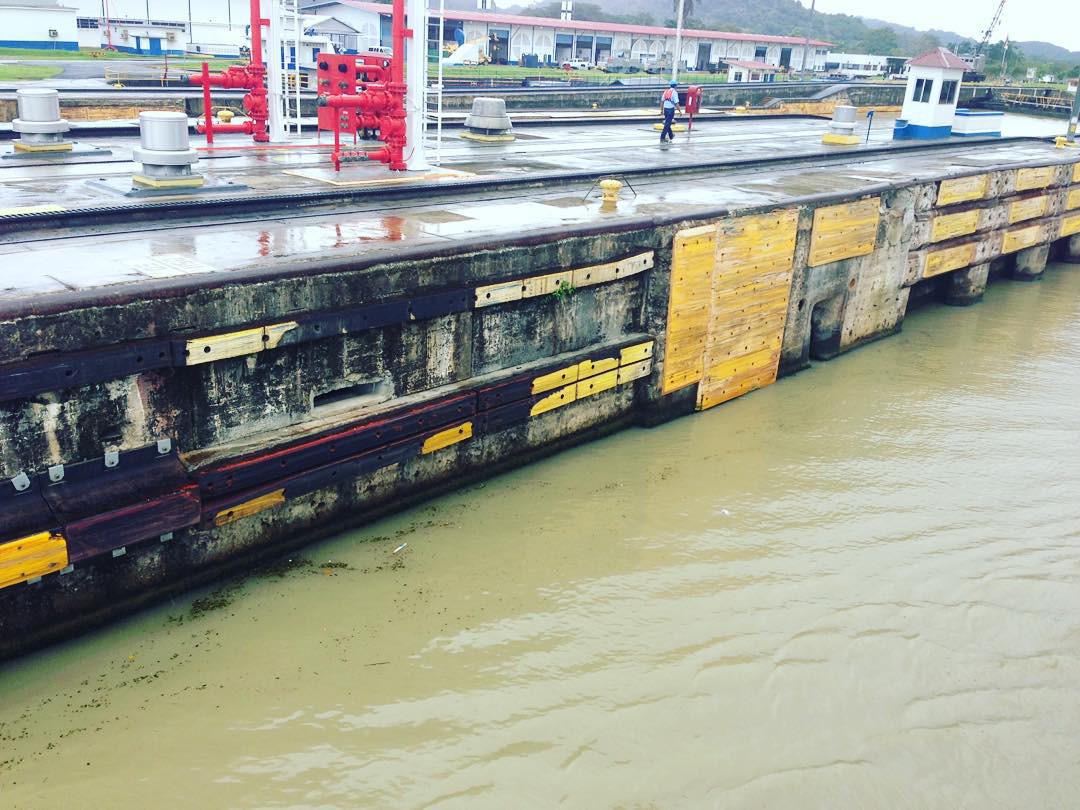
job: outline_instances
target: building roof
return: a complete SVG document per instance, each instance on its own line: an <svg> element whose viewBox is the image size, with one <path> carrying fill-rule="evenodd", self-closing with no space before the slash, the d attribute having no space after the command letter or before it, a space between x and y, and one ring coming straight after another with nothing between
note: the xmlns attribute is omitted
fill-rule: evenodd
<svg viewBox="0 0 1080 810"><path fill-rule="evenodd" d="M75 6L66 6L57 0L0 0L0 6L7 8L31 8L50 11L57 10L62 10L66 11L75 10Z"/></svg>
<svg viewBox="0 0 1080 810"><path fill-rule="evenodd" d="M910 60L909 66L928 67L959 70L966 71L971 67L956 55L945 48L939 46Z"/></svg>
<svg viewBox="0 0 1080 810"><path fill-rule="evenodd" d="M446 9L445 19L496 24L540 27L578 31L589 31L603 33L622 33L656 37L676 35L674 28L581 20L563 21L559 19L504 14L500 13ZM807 40L801 37L793 37L687 29L683 29L683 36L687 38L738 41L789 45L796 46L806 44ZM337 3L367 11L390 15L390 6L381 3L365 2L361 0L318 0L304 5L309 8ZM832 43L810 39L809 44L813 46L828 46Z"/></svg>
<svg viewBox="0 0 1080 810"><path fill-rule="evenodd" d="M782 69L778 67L767 63L751 61L742 61L738 60L724 59L723 62L727 65L748 70L752 70L774 72L778 72Z"/></svg>

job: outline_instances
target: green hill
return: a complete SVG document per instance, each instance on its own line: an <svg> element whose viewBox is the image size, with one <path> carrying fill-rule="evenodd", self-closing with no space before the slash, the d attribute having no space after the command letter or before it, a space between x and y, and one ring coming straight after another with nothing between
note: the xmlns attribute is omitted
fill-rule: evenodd
<svg viewBox="0 0 1080 810"><path fill-rule="evenodd" d="M684 0L693 10L687 21L687 27L793 36L808 36L833 43L832 50L904 56L914 56L939 44L955 48L971 48L975 41L954 32L938 30L923 31L895 23L843 14L810 13L808 8L792 0ZM673 0L620 0L619 4L574 2L574 16L579 19L645 24L674 25ZM1080 74L1080 54L1046 42L1013 42L1010 47L1009 72L1018 72L1028 65L1061 75ZM499 10L558 18L560 9L559 0L542 0L536 5L501 6ZM996 49L997 59L1001 57L1000 44Z"/></svg>

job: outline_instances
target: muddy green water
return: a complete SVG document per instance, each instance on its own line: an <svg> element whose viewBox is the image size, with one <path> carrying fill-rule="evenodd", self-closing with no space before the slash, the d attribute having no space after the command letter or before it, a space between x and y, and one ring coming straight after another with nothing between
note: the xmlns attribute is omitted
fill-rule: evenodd
<svg viewBox="0 0 1080 810"><path fill-rule="evenodd" d="M1080 793L1080 269L1058 266L1039 284L1000 283L973 309L930 308L911 314L901 333L721 407L653 430L626 431L301 552L289 564L154 610L0 669L0 806L7 808L729 808L1076 808Z"/></svg>

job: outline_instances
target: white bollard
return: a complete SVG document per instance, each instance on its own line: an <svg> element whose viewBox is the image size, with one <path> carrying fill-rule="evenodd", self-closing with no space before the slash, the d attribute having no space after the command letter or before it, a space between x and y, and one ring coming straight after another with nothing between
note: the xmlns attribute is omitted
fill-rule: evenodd
<svg viewBox="0 0 1080 810"><path fill-rule="evenodd" d="M132 176L135 184L156 188L189 187L203 186L204 178L192 171L192 166L198 159L196 151L190 147L187 116L183 112L145 111L139 114L140 146L133 150L133 158L142 164L142 171Z"/></svg>
<svg viewBox="0 0 1080 810"><path fill-rule="evenodd" d="M857 145L860 141L860 137L854 134L856 114L856 107L847 105L837 105L834 109L833 118L829 126L829 130L822 138L822 143L834 145Z"/></svg>
<svg viewBox="0 0 1080 810"><path fill-rule="evenodd" d="M12 121L12 128L22 136L14 142L14 150L22 152L63 152L72 151L73 144L64 137L70 128L69 122L61 118L58 91L54 89L37 88L17 89L18 117Z"/></svg>

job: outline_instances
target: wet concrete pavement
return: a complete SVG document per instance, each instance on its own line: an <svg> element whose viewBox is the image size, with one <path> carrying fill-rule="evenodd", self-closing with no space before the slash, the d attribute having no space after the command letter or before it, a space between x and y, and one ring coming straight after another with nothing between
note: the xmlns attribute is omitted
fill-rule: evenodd
<svg viewBox="0 0 1080 810"><path fill-rule="evenodd" d="M909 182L919 176L946 176L985 166L1034 161L1051 162L1071 157L1040 141L973 143L960 140L944 149L842 150L820 144L825 122L800 119L706 123L667 147L660 147L652 127L642 124L520 129L517 143L495 147L475 146L450 136L441 152L443 167L452 173L422 175L416 195L390 200L369 199L304 210L283 206L279 213L162 221L160 226L143 222L135 232L124 225L104 226L70 234L18 232L4 236L0 251L0 301L178 275L230 272L257 265L265 270L328 258L351 258L396 245L451 244L482 237L503 238L544 230L638 218L690 215L723 207L764 205L811 194L851 191L877 184ZM234 140L209 152L199 166L216 180L245 183L251 190L229 194L254 196L295 192L315 193L401 179L375 164L352 164L335 176L323 150L253 151ZM161 198L138 202L102 189L101 180L122 184L132 170L129 139L107 142L114 154L103 162L59 166L4 165L0 172L0 215L42 205L79 209L160 202ZM615 210L603 211L591 181L487 192L474 186L444 199L432 198L435 183L448 187L458 182L576 171L618 173L646 168L679 169L720 161L756 161L804 155L805 162L714 168L691 173L634 177ZM871 139L870 148L892 147L888 123L884 121Z"/></svg>

